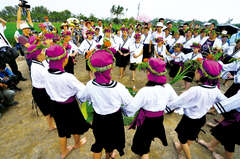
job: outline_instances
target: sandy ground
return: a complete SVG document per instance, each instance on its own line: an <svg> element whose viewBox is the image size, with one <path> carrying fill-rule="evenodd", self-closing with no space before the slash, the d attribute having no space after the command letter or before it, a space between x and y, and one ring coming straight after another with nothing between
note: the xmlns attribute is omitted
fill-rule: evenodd
<svg viewBox="0 0 240 159"><path fill-rule="evenodd" d="M22 92L17 92L16 99L19 103L17 106L11 108L5 112L0 120L0 159L59 159L60 155L57 131L48 132L46 122L41 113L39 118L32 110L32 106L31 83L26 63L23 57L19 57L17 61L20 69L28 80L24 82L20 82L19 87L22 88ZM177 154L172 142L177 139L174 129L182 117L174 113L169 115L165 115L165 119L164 123L168 140L169 146L166 147L162 146L161 141L156 140L152 143L150 155L151 159L176 159ZM134 84L138 90L146 84L146 75L142 72L137 72L137 80L133 83L130 79L131 74L128 68L125 77L121 80L118 79L119 72L118 68L114 68L112 75L114 80L117 80L127 86L132 88ZM87 144L81 148L72 152L67 158L70 159L88 159L92 158L92 154L90 151L91 146L94 142L94 138L90 129L84 136L86 136L88 140ZM191 147L192 159L212 159L211 153L197 143L193 143ZM80 81L86 84L88 80L88 75L85 69L85 63L83 57L78 57L78 62L75 66L75 74ZM138 157L132 153L130 149L134 132L134 130L128 130L126 126L126 146L125 150L126 154L123 158L128 159L137 159ZM206 126L204 128L207 134L201 133L200 134L199 138L204 139L209 141L212 137L209 132L210 128ZM179 93L184 82L179 82L174 85L175 90ZM236 152L233 159L240 159L239 146L236 146ZM223 154L224 151L222 146L217 146L217 153ZM208 120L212 120L214 118L220 118L220 116L207 115ZM224 93L231 83L231 82L226 86L222 86L221 88ZM70 138L69 143L70 144L74 141Z"/></svg>

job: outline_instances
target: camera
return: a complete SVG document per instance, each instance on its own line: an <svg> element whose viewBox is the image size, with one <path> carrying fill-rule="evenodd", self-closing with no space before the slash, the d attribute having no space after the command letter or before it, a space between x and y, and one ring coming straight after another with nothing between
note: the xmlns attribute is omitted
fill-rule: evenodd
<svg viewBox="0 0 240 159"><path fill-rule="evenodd" d="M19 0L21 3L21 5L19 5L20 7L28 9L30 8L30 5L27 4L28 2L24 0Z"/></svg>
<svg viewBox="0 0 240 159"><path fill-rule="evenodd" d="M27 8L28 10L31 6L27 4L28 2L24 0L18 0L22 3L18 4L20 5L18 6L22 8L23 15L26 16L27 16Z"/></svg>

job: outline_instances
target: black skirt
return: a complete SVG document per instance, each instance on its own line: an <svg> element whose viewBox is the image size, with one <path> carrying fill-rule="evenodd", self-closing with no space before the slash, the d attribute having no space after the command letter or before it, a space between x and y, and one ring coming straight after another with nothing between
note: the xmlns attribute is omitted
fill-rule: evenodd
<svg viewBox="0 0 240 159"><path fill-rule="evenodd" d="M236 144L240 145L240 136L239 138L240 132L240 121L236 120L235 117L235 116L240 115L240 113L236 111L232 111L228 113L229 114L225 116L224 115L225 119L215 127L211 129L211 132L214 137L223 145L226 151L230 152L234 152L235 147L235 143Z"/></svg>
<svg viewBox="0 0 240 159"><path fill-rule="evenodd" d="M86 59L86 69L87 71L91 71L91 70L88 64L88 59Z"/></svg>
<svg viewBox="0 0 240 159"><path fill-rule="evenodd" d="M177 126L178 127L174 130L177 132L179 141L183 144L187 143L188 140L194 141L195 140L198 138L198 135L201 130L201 129L204 125L206 121L206 116L201 117L203 118L197 119L192 119L188 117L185 115L184 114L181 120Z"/></svg>
<svg viewBox="0 0 240 159"><path fill-rule="evenodd" d="M154 47L154 46L152 43L151 48L151 52L149 52L149 44L144 44L143 49L143 59L153 57Z"/></svg>
<svg viewBox="0 0 240 159"><path fill-rule="evenodd" d="M179 66L181 65L173 62L172 63L171 61L170 66L169 76L173 78L176 76L181 66Z"/></svg>
<svg viewBox="0 0 240 159"><path fill-rule="evenodd" d="M90 128L90 124L87 123L82 114L76 100L73 101L73 102L65 104L57 103L59 102L51 101L51 102L53 109L53 117L55 120L58 132L58 136L61 137L65 137L70 138L72 134L73 135L75 134L79 135L84 134Z"/></svg>
<svg viewBox="0 0 240 159"><path fill-rule="evenodd" d="M124 56L119 54L121 53L117 52L116 54L118 54L114 57L118 57L116 59L116 66L121 67L126 67L129 63L130 59L130 55ZM122 53L125 54L129 53L129 51L125 50L121 50Z"/></svg>
<svg viewBox="0 0 240 159"><path fill-rule="evenodd" d="M187 73L186 73L185 77L182 79L188 82L192 82L194 78L195 74L195 71L193 70L191 70Z"/></svg>
<svg viewBox="0 0 240 159"><path fill-rule="evenodd" d="M138 66L138 64L134 63L130 63L130 65L129 69L133 71L135 71Z"/></svg>
<svg viewBox="0 0 240 159"><path fill-rule="evenodd" d="M32 94L33 98L40 110L42 112L44 116L50 115L52 114L51 111L52 113L50 102L51 101L50 98L47 93L45 89L38 89L34 87L32 89Z"/></svg>
<svg viewBox="0 0 240 159"><path fill-rule="evenodd" d="M164 118L162 115L161 117L149 118L145 118L144 122L143 123L140 127L137 127L137 129L133 139L133 143L131 148L133 152L141 156L150 152L150 149L151 143L154 139L155 138L159 138L162 142L163 145L166 146L168 145L164 127L163 122Z"/></svg>
<svg viewBox="0 0 240 159"><path fill-rule="evenodd" d="M120 155L120 156L124 155L125 142L125 138L124 125L123 118L121 112L122 111L116 111L118 112L112 114L106 115L100 115L96 113L94 113L93 122L92 124L93 132L95 139L95 143L92 145L91 150L93 152L98 153L102 152L102 148L103 150L104 148L107 153L111 153L114 149L117 149Z"/></svg>

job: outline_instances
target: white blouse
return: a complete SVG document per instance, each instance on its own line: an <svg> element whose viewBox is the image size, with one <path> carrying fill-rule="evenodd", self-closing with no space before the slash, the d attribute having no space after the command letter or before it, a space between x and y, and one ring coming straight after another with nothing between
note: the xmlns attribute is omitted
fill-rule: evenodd
<svg viewBox="0 0 240 159"><path fill-rule="evenodd" d="M128 106L124 107L125 113L126 111L127 116L134 116L135 113L141 108L142 108L145 110L155 112L159 111L163 111L169 103L173 101L178 96L175 91L170 84L166 84L162 86L158 85L156 86L146 86L140 89L134 98L132 102Z"/></svg>
<svg viewBox="0 0 240 159"><path fill-rule="evenodd" d="M185 54L184 61L185 62L191 60L195 60L199 58L203 58L201 53L198 53L196 54L192 52L191 53Z"/></svg>
<svg viewBox="0 0 240 159"><path fill-rule="evenodd" d="M234 110L236 109L239 113L240 111L240 92L237 93L237 94L220 102L215 104L214 105L214 106L218 113L224 113L232 111L230 110Z"/></svg>
<svg viewBox="0 0 240 159"><path fill-rule="evenodd" d="M143 50L143 44L139 43L140 44L134 43L133 43L130 48L130 63L137 63L137 64L142 62L143 56L143 54L141 55L140 54ZM134 55L138 56L139 55L140 55L139 57L135 58Z"/></svg>
<svg viewBox="0 0 240 159"><path fill-rule="evenodd" d="M183 108L184 110L184 114L190 118L193 119L199 119L203 117L210 109L213 105L214 104L221 101L226 99L226 98L216 86L213 86L204 85L200 86L195 86L190 88L190 89L183 93L176 99L167 106L166 111L167 112L168 112L177 108Z"/></svg>
<svg viewBox="0 0 240 159"><path fill-rule="evenodd" d="M47 73L48 67L48 63L45 61L41 62L34 60L32 60L31 69L31 74L32 86L36 88L42 89L45 88L45 78Z"/></svg>
<svg viewBox="0 0 240 159"><path fill-rule="evenodd" d="M90 51L96 48L96 44L97 45L95 40L92 39L92 40L85 39L81 44L79 47L80 54L81 54L85 55L87 51Z"/></svg>
<svg viewBox="0 0 240 159"><path fill-rule="evenodd" d="M75 97L79 98L83 92L86 86L79 81L77 79L74 75L66 72L57 71L53 73L51 73L47 72L45 80L45 88L48 95L50 96L51 100L59 102L63 102L67 101L70 97L77 96Z"/></svg>
<svg viewBox="0 0 240 159"><path fill-rule="evenodd" d="M132 97L128 91L125 86L120 83L115 81L111 81L110 84L99 84L94 80L90 80L87 84L85 89L83 93L79 99L82 103L87 101L91 102L94 110L97 114L104 115L111 114L118 111L121 107L122 105L127 106L131 102L133 97Z"/></svg>

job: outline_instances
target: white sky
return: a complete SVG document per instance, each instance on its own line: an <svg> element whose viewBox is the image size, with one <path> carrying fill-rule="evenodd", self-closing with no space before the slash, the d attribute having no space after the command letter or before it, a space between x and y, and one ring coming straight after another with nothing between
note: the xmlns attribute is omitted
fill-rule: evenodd
<svg viewBox="0 0 240 159"><path fill-rule="evenodd" d="M148 16L152 18L159 17L175 19L179 19L188 20L197 19L202 21L206 21L212 18L217 19L221 23L226 22L229 18L233 18L233 23L240 23L239 9L240 1L238 0L28 0L32 6L37 6L42 5L46 7L50 10L62 11L66 9L70 10L74 14L82 13L84 15L88 16L92 13L99 18L105 18L111 16L110 12L110 8L115 4L116 5L121 4L124 8L128 8L128 12L123 17L132 17L132 16L136 18L137 12L138 3L141 2L140 11L140 15ZM18 0L0 0L0 10L6 6L10 5L14 5L18 3Z"/></svg>

